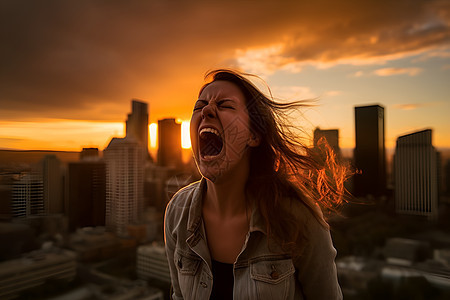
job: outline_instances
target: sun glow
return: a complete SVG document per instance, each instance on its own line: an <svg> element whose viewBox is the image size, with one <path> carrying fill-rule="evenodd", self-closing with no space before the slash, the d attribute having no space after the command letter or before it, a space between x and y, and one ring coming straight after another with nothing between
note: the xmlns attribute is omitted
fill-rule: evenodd
<svg viewBox="0 0 450 300"><path fill-rule="evenodd" d="M83 120L49 119L39 119L41 120L16 122L12 121L0 121L0 144L2 148L21 149L46 150L67 151L79 151L81 147L97 147L102 149L106 147L111 138L115 136L122 136L124 131L124 124L121 122L106 122Z"/></svg>
<svg viewBox="0 0 450 300"><path fill-rule="evenodd" d="M183 149L190 149L191 147L190 134L190 122L188 121L181 121L177 120L177 122L181 122L181 145ZM158 147L158 124L156 123L152 123L149 125L150 147L152 149L157 149Z"/></svg>
<svg viewBox="0 0 450 300"><path fill-rule="evenodd" d="M181 124L181 144L183 149L187 149L191 148L190 131L190 122L188 121L183 121Z"/></svg>
<svg viewBox="0 0 450 300"><path fill-rule="evenodd" d="M157 123L151 123L149 126L150 144L150 148L156 149L158 145L157 140Z"/></svg>

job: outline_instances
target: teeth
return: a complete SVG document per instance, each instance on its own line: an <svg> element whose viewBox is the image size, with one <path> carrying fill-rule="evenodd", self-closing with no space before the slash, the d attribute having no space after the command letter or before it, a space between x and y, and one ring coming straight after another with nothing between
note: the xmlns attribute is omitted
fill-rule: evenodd
<svg viewBox="0 0 450 300"><path fill-rule="evenodd" d="M213 128L204 128L200 131L200 135L205 132L209 132L215 134L215 135L219 136L219 132Z"/></svg>
<svg viewBox="0 0 450 300"><path fill-rule="evenodd" d="M215 158L217 156L208 155L206 155L202 158L206 159L206 160Z"/></svg>

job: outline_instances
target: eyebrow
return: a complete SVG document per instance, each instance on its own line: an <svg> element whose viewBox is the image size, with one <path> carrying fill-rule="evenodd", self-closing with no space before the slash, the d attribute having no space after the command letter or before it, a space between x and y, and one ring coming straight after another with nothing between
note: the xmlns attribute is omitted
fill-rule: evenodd
<svg viewBox="0 0 450 300"><path fill-rule="evenodd" d="M227 99L222 99L217 101L216 100L217 104L222 104L226 102L230 102L235 103L235 101L231 99L225 98ZM207 104L210 102L207 100L203 99L199 99L195 102L198 103L203 103Z"/></svg>
<svg viewBox="0 0 450 300"><path fill-rule="evenodd" d="M236 102L231 99L221 99L223 100L220 100L219 99L218 104L222 104L226 102L230 102L234 103Z"/></svg>
<svg viewBox="0 0 450 300"><path fill-rule="evenodd" d="M199 99L196 101L196 104L200 102L201 103L207 103L205 104L209 103L207 100Z"/></svg>

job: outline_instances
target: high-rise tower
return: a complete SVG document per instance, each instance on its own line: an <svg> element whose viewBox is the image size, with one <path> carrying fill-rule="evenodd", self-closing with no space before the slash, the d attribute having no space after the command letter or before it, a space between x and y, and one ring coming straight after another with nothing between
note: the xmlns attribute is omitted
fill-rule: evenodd
<svg viewBox="0 0 450 300"><path fill-rule="evenodd" d="M43 186L42 177L40 173L32 172L24 176L18 181L13 185L12 196L12 213L14 218L29 217L35 215L42 215L45 213L43 191Z"/></svg>
<svg viewBox="0 0 450 300"><path fill-rule="evenodd" d="M63 213L64 206L63 202L63 181L61 161L54 155L47 155L41 160L40 164L42 175L43 187L44 205L44 209L46 214L54 214Z"/></svg>
<svg viewBox="0 0 450 300"><path fill-rule="evenodd" d="M128 116L126 123L126 136L131 136L135 138L145 149L147 156L148 154L148 138L149 134L148 129L149 116L148 111L148 104L137 100L132 100L132 112Z"/></svg>
<svg viewBox="0 0 450 300"><path fill-rule="evenodd" d="M359 196L374 195L379 196L384 194L386 189L386 169L385 146L385 135L384 108L378 105L355 107L355 145L354 156L355 166L357 169L357 173L354 177L354 195Z"/></svg>
<svg viewBox="0 0 450 300"><path fill-rule="evenodd" d="M103 160L85 159L78 162L72 162L68 164L67 181L67 203L66 208L69 224L69 230L72 231L77 228L89 226L105 226L106 185L106 167Z"/></svg>
<svg viewBox="0 0 450 300"><path fill-rule="evenodd" d="M131 136L123 138L113 138L107 147L104 151L104 158L107 170L106 177L106 228L120 236L127 236L127 226L131 224L140 222L144 204L144 191L143 187L144 181L144 164L146 155L144 147L137 140Z"/></svg>
<svg viewBox="0 0 450 300"><path fill-rule="evenodd" d="M158 120L158 140L159 144L158 151L158 165L163 166L175 167L180 167L182 160L181 135L181 124L176 123L175 119L171 118L167 119Z"/></svg>
<svg viewBox="0 0 450 300"><path fill-rule="evenodd" d="M398 213L421 215L426 216L431 219L436 219L438 212L438 156L436 151L432 144L432 130L428 129L398 137L396 145L394 165L395 179L395 206Z"/></svg>
<svg viewBox="0 0 450 300"><path fill-rule="evenodd" d="M325 130L318 128L317 127L314 131L314 147L317 147L319 142L322 138L325 139L328 144L333 150L335 154L339 156L340 155L339 138L339 130L337 129L329 129Z"/></svg>

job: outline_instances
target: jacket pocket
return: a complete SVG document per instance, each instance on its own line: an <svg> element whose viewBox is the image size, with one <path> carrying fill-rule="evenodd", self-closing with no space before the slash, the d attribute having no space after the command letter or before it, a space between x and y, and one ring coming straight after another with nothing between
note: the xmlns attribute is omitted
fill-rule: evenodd
<svg viewBox="0 0 450 300"><path fill-rule="evenodd" d="M180 251L176 251L174 255L175 264L177 268L179 274L187 275L191 275L193 276L197 273L199 266L201 262L200 258L193 255L181 253Z"/></svg>
<svg viewBox="0 0 450 300"><path fill-rule="evenodd" d="M261 258L250 263L250 277L254 282L258 299L289 299L294 296L295 288L295 280L294 276L295 270L292 260L284 258L278 259L275 257L268 257L264 258Z"/></svg>
<svg viewBox="0 0 450 300"><path fill-rule="evenodd" d="M177 269L178 275L178 280L179 286L184 299L194 299L197 293L198 283L198 275L199 269L201 262L200 258L191 254L185 253L177 250L174 254L174 262Z"/></svg>

